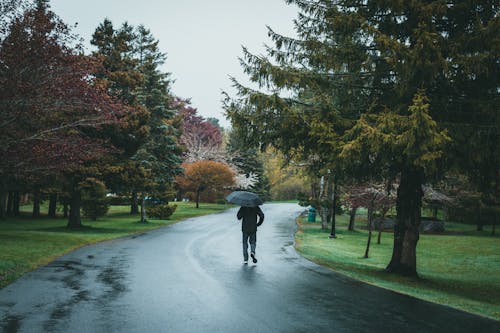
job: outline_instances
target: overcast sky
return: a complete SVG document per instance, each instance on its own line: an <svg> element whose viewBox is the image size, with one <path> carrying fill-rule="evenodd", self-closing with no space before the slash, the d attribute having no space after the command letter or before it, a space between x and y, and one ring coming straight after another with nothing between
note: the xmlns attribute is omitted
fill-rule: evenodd
<svg viewBox="0 0 500 333"><path fill-rule="evenodd" d="M221 90L234 93L228 75L234 76L242 82L247 82L237 58L242 55L241 46L245 46L254 54L264 54L263 43L272 44L267 35L266 24L275 31L286 36L294 36L293 21L297 13L296 8L288 5L282 0L84 0L51 0L50 4L54 12L66 23L70 25L79 24L72 30L85 39L90 51L90 38L95 29L107 16L117 29L125 20L135 26L141 24L150 29L155 38L159 40L161 51L167 54L167 60L163 70L172 73L172 77L175 81L172 87L173 94L183 98L191 98L192 106L198 109L199 114L205 117L215 117L219 119L222 126L226 127L230 124L224 118L221 103Z"/></svg>

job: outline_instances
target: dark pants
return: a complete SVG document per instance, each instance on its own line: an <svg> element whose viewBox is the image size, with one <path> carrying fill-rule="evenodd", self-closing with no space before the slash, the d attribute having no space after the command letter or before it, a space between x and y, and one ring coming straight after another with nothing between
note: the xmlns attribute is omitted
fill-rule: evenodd
<svg viewBox="0 0 500 333"><path fill-rule="evenodd" d="M248 241L250 244L251 252L255 254L256 246L256 240L257 240L256 236L256 232L251 233L243 232L242 231L243 252L243 256L245 261L249 260L248 259L248 251L247 253L248 247Z"/></svg>

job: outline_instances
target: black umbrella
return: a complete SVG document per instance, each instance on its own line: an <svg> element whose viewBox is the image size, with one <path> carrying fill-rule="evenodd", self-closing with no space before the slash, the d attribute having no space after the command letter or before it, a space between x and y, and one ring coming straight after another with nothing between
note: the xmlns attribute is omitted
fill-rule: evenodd
<svg viewBox="0 0 500 333"><path fill-rule="evenodd" d="M251 192L243 191L234 191L226 197L226 200L231 203L246 207L255 207L259 205L262 205L263 203L262 199L256 194Z"/></svg>

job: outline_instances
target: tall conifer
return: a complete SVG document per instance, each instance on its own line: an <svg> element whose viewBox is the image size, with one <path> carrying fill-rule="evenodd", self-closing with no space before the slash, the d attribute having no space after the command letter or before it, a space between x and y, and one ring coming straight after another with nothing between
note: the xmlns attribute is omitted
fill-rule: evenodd
<svg viewBox="0 0 500 333"><path fill-rule="evenodd" d="M238 98L226 99L226 111L233 124L250 143L261 145L271 144L288 154L320 163L321 168L333 169L337 175L345 177L399 179L398 211L393 256L386 270L416 276L416 247L420 220L421 186L435 177L443 155L460 170L471 173L473 161L483 170L477 178L487 193L498 187L498 171L499 151L491 142L498 142L499 123L498 108L498 35L499 19L497 2L489 0L466 3L462 1L427 1L287 0L300 9L296 24L297 38L290 38L268 29L275 46L267 48L267 56L256 56L243 49L242 68L261 89L255 90L233 81L239 93ZM473 139L466 143L464 133L468 133ZM472 150L478 155L471 159Z"/></svg>

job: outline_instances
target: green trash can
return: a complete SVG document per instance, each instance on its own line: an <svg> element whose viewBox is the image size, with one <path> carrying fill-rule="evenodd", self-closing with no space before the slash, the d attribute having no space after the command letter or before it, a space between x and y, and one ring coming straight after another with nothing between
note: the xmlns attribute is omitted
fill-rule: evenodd
<svg viewBox="0 0 500 333"><path fill-rule="evenodd" d="M316 218L316 211L314 207L310 207L309 209L308 216L308 222L315 222Z"/></svg>

